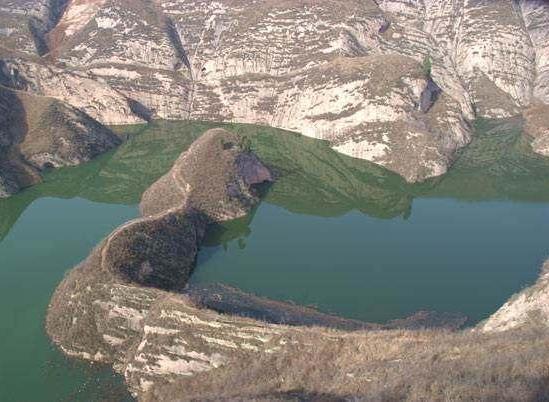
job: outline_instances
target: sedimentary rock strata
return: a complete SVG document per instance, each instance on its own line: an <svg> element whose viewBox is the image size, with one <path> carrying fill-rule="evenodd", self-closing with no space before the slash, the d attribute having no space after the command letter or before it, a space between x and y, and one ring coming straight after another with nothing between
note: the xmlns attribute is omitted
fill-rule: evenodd
<svg viewBox="0 0 549 402"><path fill-rule="evenodd" d="M186 118L266 124L329 140L337 151L381 164L415 182L444 173L453 162L455 152L471 140L470 121L476 117L510 117L534 104L547 102L546 61L549 11L543 1L404 0L319 2L257 0L253 2L184 0L144 2L95 0L91 1L27 0L24 5L7 0L1 1L3 80L22 89L68 102L105 124L131 123L156 118L182 119Z"/></svg>

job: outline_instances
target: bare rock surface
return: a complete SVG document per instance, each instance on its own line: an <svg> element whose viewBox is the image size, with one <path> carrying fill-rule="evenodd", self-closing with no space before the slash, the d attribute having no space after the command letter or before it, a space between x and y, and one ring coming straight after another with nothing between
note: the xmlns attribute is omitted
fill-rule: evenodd
<svg viewBox="0 0 549 402"><path fill-rule="evenodd" d="M300 132L311 137L327 139L337 151L383 165L413 182L444 174L453 162L456 151L471 142L470 121L476 117L502 118L520 114L534 104L548 102L547 64L549 12L546 2L538 0L504 0L500 1L454 0L309 1L227 0L212 2L197 0L118 1L102 0L26 0L22 2L1 0L0 13L4 81L33 93L64 100L105 124L127 124L155 118L211 120L263 124ZM533 146L543 154L544 140Z"/></svg>

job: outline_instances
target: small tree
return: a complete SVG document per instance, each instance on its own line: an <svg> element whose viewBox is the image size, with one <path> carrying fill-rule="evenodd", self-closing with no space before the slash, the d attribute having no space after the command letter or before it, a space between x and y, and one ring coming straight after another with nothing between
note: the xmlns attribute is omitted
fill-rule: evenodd
<svg viewBox="0 0 549 402"><path fill-rule="evenodd" d="M432 66L432 62L431 57L432 56L428 55L424 58L423 62L422 67L424 75L429 78L430 76L431 78Z"/></svg>
<svg viewBox="0 0 549 402"><path fill-rule="evenodd" d="M251 152L252 150L252 142L250 138L246 135L243 135L241 138L240 143L241 149L245 152Z"/></svg>

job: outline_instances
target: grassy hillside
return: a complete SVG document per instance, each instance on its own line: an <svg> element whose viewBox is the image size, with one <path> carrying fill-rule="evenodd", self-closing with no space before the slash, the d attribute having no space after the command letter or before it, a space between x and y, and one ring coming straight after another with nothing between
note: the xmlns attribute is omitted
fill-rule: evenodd
<svg viewBox="0 0 549 402"><path fill-rule="evenodd" d="M116 146L121 142L111 131L86 114L59 101L51 98L30 95L10 90L0 86L0 197L6 197L22 189L40 181L40 172L46 168L75 165L86 162Z"/></svg>

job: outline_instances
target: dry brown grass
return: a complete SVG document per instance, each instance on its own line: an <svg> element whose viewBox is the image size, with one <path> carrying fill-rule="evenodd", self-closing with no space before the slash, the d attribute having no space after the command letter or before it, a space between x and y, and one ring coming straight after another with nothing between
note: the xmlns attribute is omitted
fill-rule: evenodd
<svg viewBox="0 0 549 402"><path fill-rule="evenodd" d="M393 401L399 400L420 401L549 401L549 333L547 329L531 328L523 331L491 335L469 332L455 333L435 331L381 331L349 333L345 334L320 329L297 332L284 347L286 353L264 354L253 360L234 362L225 368L153 389L143 400L149 401L160 400L354 400Z"/></svg>

